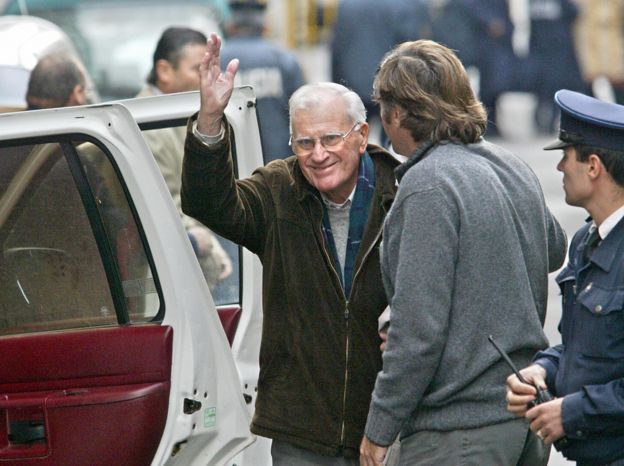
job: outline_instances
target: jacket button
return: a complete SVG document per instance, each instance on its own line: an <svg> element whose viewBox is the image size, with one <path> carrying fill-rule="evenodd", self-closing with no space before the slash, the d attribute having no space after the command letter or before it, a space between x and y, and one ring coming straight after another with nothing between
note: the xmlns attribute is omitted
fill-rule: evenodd
<svg viewBox="0 0 624 466"><path fill-rule="evenodd" d="M577 437L582 437L583 435L583 431L579 430L577 430L576 433Z"/></svg>
<svg viewBox="0 0 624 466"><path fill-rule="evenodd" d="M602 306L599 304L595 306L595 309L594 309L596 313L600 313L602 310Z"/></svg>
<svg viewBox="0 0 624 466"><path fill-rule="evenodd" d="M591 289L593 285L594 284L590 282L587 286L586 289L586 291L592 290Z"/></svg>

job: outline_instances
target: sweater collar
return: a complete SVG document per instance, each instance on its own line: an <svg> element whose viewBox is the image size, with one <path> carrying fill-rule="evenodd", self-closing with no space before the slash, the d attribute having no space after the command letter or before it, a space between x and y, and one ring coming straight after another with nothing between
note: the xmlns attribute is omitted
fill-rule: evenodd
<svg viewBox="0 0 624 466"><path fill-rule="evenodd" d="M413 154L409 156L409 158L395 169L395 174L396 180L400 183L401 179L410 168L423 159L428 155L429 151L433 148L434 144L432 141L426 141L420 145Z"/></svg>

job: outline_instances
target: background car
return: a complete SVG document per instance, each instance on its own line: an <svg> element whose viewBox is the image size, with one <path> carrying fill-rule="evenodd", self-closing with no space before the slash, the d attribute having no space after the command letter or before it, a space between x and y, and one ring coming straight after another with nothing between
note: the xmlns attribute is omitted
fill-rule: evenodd
<svg viewBox="0 0 624 466"><path fill-rule="evenodd" d="M166 28L172 26L183 26L193 28L206 33L222 31L221 24L229 12L227 0L187 0L174 2L163 0L128 0L112 2L108 0L9 0L0 14L37 16L56 24L72 41L93 80L103 101L134 97L144 84L152 63L152 57L159 37Z"/></svg>
<svg viewBox="0 0 624 466"><path fill-rule="evenodd" d="M51 53L67 53L73 55L80 61L77 51L70 39L58 26L44 19L31 16L13 16L0 16L0 43L4 44L0 49L0 113L10 111L21 110L26 108L25 96L31 71L41 57ZM87 98L92 102L97 101L98 97L89 75L86 73L88 84L87 88L88 92Z"/></svg>

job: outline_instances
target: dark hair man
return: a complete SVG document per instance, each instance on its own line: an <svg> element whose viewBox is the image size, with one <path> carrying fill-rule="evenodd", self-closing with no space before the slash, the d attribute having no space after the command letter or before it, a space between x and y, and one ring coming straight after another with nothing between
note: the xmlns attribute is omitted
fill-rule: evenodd
<svg viewBox="0 0 624 466"><path fill-rule="evenodd" d="M53 54L42 57L31 73L27 90L26 99L29 110L48 108L82 105L87 103L86 84L85 74L81 65L74 56L66 54Z"/></svg>
<svg viewBox="0 0 624 466"><path fill-rule="evenodd" d="M230 258L212 232L198 221L182 213L180 202L180 190L185 131L184 127L173 127L142 132L153 154L181 216L185 228L198 259L205 278L210 288L214 289L217 283L231 274L232 266ZM207 38L202 32L182 27L170 27L163 32L157 44L153 57L153 67L147 79L148 83L138 95L139 97L197 90L199 86L199 67L206 50Z"/></svg>
<svg viewBox="0 0 624 466"><path fill-rule="evenodd" d="M243 180L235 180L230 142L231 129L224 116L239 63L234 59L221 72L219 38L212 34L201 68L201 106L196 120L189 125L183 170L182 201L184 211L205 223L216 232L257 254L263 265L263 325L257 400L251 430L256 434L273 439L271 452L274 466L357 466L358 450L374 380L381 363L376 321L387 304L379 269L379 245L383 220L395 193L394 169L398 162L382 148L368 144L368 126L363 102L355 93L336 83L321 83L302 86L290 98L291 146L295 155L268 163Z"/></svg>
<svg viewBox="0 0 624 466"><path fill-rule="evenodd" d="M521 383L514 374L507 379L508 410L529 420L531 429L548 444L554 443L568 459L577 461L577 465L624 465L624 219L624 106L608 103L568 90L560 90L555 95L555 102L561 112L559 139L544 150L562 149L564 155L556 168L563 173L563 185L566 203L584 208L591 216L574 236L571 242L566 266L556 278L562 294L562 316L559 326L563 343L536 354L533 364L519 372L531 385ZM549 389L557 398L530 409L526 404L535 399L536 386Z"/></svg>
<svg viewBox="0 0 624 466"><path fill-rule="evenodd" d="M382 370L377 378L361 448L361 465L381 466L389 446L400 432L401 440L399 457L401 465L541 465L547 460L540 441L529 433L526 423L513 417L505 408L505 394L501 386L509 368L486 339L492 334L516 362L528 361L534 352L548 345L542 327L546 314L548 272L558 269L564 258L567 238L546 206L538 178L522 160L481 138L487 122L482 104L476 99L463 65L451 50L435 42L423 40L400 44L385 57L374 82L374 97L380 103L382 123L395 151L410 158L395 171L400 186L384 226L381 267L391 312Z"/></svg>

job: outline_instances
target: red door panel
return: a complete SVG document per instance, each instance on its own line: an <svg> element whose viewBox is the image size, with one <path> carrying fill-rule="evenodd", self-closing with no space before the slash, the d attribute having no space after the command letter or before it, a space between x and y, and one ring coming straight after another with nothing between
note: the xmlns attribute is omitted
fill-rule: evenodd
<svg viewBox="0 0 624 466"><path fill-rule="evenodd" d="M173 331L169 326L143 326L62 332L0 338L0 353L4 362L0 367L0 464L39 465L149 465L159 443L165 424L168 405Z"/></svg>
<svg viewBox="0 0 624 466"><path fill-rule="evenodd" d="M241 311L241 307L237 305L231 306L222 306L217 309L220 320L225 332L230 345L231 346L236 333L237 327L240 319Z"/></svg>

